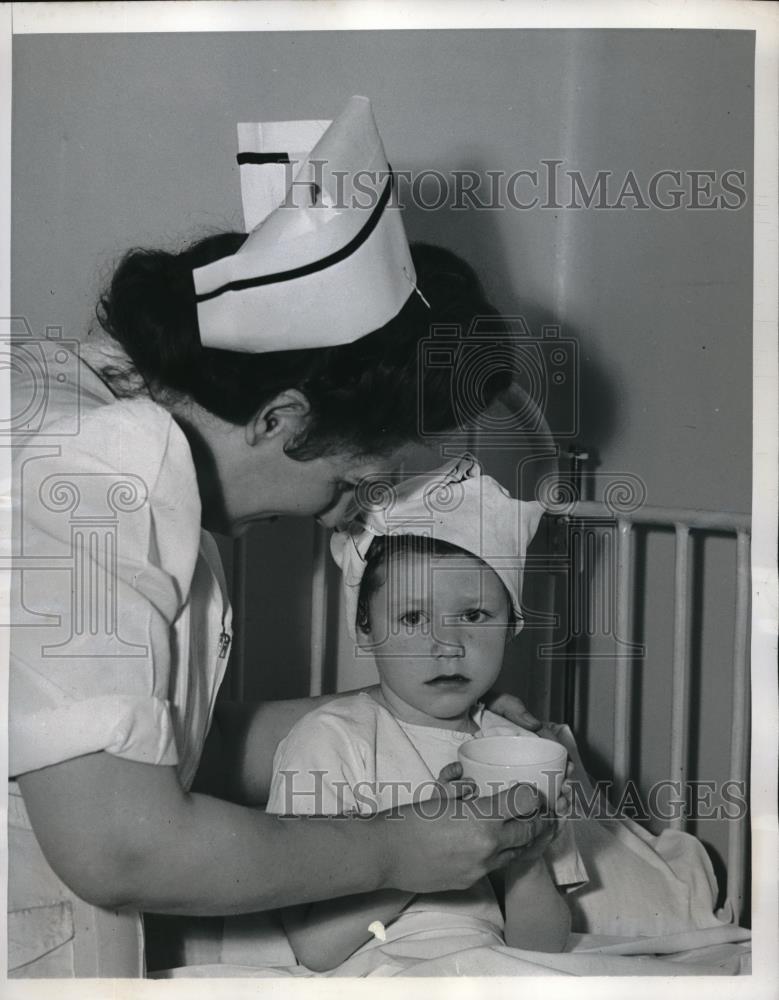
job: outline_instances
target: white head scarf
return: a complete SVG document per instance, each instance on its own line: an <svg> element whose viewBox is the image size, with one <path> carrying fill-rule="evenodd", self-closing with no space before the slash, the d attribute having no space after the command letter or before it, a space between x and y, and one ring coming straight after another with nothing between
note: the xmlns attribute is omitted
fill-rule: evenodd
<svg viewBox="0 0 779 1000"><path fill-rule="evenodd" d="M359 591L371 542L376 536L416 535L450 543L479 558L497 574L509 594L515 621L515 634L521 630L523 623L520 601L527 548L534 536L544 510L539 502L515 500L493 477L483 476L475 459L465 456L444 465L432 473L411 478L392 488L385 485L372 491L377 502L366 510L361 519L346 530L333 532L330 551L342 572L344 604L350 636L355 637Z"/></svg>

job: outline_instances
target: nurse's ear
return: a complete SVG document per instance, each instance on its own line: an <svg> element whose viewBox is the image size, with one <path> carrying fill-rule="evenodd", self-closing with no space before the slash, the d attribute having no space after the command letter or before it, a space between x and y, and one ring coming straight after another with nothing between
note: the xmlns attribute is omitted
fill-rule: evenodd
<svg viewBox="0 0 779 1000"><path fill-rule="evenodd" d="M253 447L276 438L281 439L282 445L296 437L304 430L309 418L310 405L305 395L296 389L288 389L278 394L266 403L245 426L245 435L246 443Z"/></svg>

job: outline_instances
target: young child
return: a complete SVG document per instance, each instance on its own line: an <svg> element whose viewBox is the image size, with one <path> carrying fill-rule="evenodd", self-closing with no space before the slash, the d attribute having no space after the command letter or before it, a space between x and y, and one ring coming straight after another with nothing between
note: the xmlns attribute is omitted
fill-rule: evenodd
<svg viewBox="0 0 779 1000"><path fill-rule="evenodd" d="M364 814L412 801L423 802L441 793L434 780L453 762L463 741L500 734L537 738L485 709L479 700L498 679L506 644L522 627L520 600L524 557L542 514L539 504L516 501L493 479L480 475L476 462L466 458L450 464L433 476L417 477L399 486L391 504L367 513L351 533L336 533L331 548L342 571L347 622L361 647L374 653L379 675L379 687L334 701L303 718L277 749L268 811L283 814ZM403 940L405 952L416 946L429 956L432 939L441 939L449 950L498 943L532 950L562 951L568 936L571 915L559 890L582 883L586 878L567 823L553 840L551 828L508 866L504 918L491 882L485 878L468 890L418 896L399 891L386 891L290 908L284 915L285 929L299 962L313 971L330 970L357 952Z"/></svg>

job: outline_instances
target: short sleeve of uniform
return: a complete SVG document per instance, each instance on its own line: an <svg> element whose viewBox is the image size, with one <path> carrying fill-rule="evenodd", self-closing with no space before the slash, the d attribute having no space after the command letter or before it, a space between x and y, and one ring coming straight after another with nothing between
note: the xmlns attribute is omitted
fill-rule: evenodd
<svg viewBox="0 0 779 1000"><path fill-rule="evenodd" d="M50 423L44 437L28 438L15 454L10 716L10 772L12 776L100 750L137 761L159 764L178 763L171 716L171 629L186 600L197 557L200 528L200 503L192 460L184 435L166 411L146 399L100 405L83 416L77 434Z"/></svg>
<svg viewBox="0 0 779 1000"><path fill-rule="evenodd" d="M374 777L369 743L353 720L344 719L337 711L331 712L325 707L311 713L298 722L278 747L274 758L272 782L267 807L269 813L284 815L338 815L366 811L367 804L360 801L361 785L367 790Z"/></svg>

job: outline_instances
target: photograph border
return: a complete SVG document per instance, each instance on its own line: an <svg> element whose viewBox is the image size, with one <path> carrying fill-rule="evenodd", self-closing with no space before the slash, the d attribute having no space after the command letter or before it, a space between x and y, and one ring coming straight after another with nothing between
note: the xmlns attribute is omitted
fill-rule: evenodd
<svg viewBox="0 0 779 1000"><path fill-rule="evenodd" d="M776 548L777 536L777 287L779 272L777 206L777 123L779 104L779 6L775 3L752 3L745 0L675 3L640 0L617 4L598 2L453 2L381 3L346 0L329 1L255 2L25 3L0 5L0 316L10 316L10 248L12 116L12 43L14 34L57 33L400 30L587 28L754 30L756 40L755 91L752 574L752 799L754 972L748 977L600 978L577 980L533 976L522 981L523 997L543 997L552 987L555 998L573 996L624 997L627 988L636 1000L672 987L674 996L772 997L779 974L777 955L777 733L776 624L777 606ZM57 980L58 997L227 997L274 996L347 997L364 991L361 980L231 979L173 980ZM512 997L518 988L514 979L464 977L460 980L373 979L371 988L381 996L454 996L483 990L493 998ZM6 912L0 906L0 940L3 993L8 998L51 997L52 981L5 980ZM0 887L7 894L7 799L0 796ZM2 496L0 536L10 528L10 501ZM9 448L0 448L0 480L9 482ZM8 407L8 370L0 370L0 405ZM7 669L8 630L0 629L0 663ZM2 686L0 718L7 719L7 683ZM8 604L8 574L3 575L0 600ZM7 740L0 741L0 759L7 768Z"/></svg>

